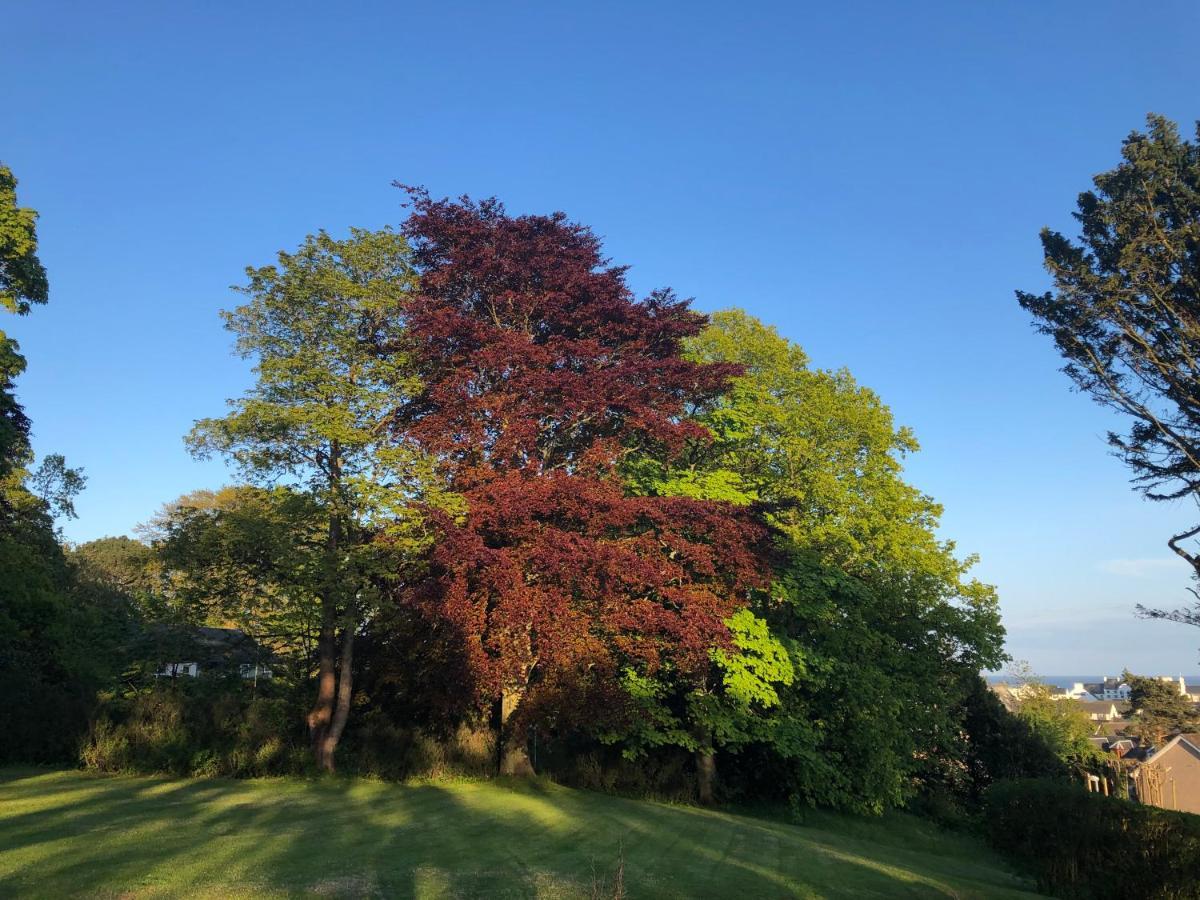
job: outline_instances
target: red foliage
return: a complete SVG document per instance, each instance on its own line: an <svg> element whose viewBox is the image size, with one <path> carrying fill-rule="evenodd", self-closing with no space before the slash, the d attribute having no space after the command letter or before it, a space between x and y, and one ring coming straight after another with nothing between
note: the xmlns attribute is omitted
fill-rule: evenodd
<svg viewBox="0 0 1200 900"><path fill-rule="evenodd" d="M465 524L438 517L441 539L417 599L459 629L474 673L491 698L506 689L521 692L531 680L585 668L612 671L628 663L650 672L669 662L682 675L701 677L708 667L708 649L729 640L723 621L745 602L747 591L763 582L762 531L743 510L713 502L625 495L616 469L624 452L648 448L667 453L708 434L683 416L685 405L722 391L737 367L686 362L680 355L681 341L703 327L705 319L665 290L638 302L625 283L623 268L607 266L595 235L561 215L509 217L498 202L438 201L412 190L415 211L404 227L416 250L421 286L407 319L412 348L425 390L402 410L398 419L407 436L442 461L452 482L470 504Z"/></svg>
<svg viewBox="0 0 1200 900"><path fill-rule="evenodd" d="M471 492L471 514L465 528L441 519L442 538L434 552L433 571L419 595L423 602L439 609L469 639L467 652L473 669L493 696L504 686L522 685L535 667L559 671L588 666L635 664L640 671L653 672L667 660L684 676L701 676L707 669L709 648L727 641L723 621L745 602L747 591L761 583L758 562L762 533L751 521L717 504L680 498L627 497L615 482L556 473L535 477L513 472Z"/></svg>
<svg viewBox="0 0 1200 900"><path fill-rule="evenodd" d="M409 316L427 390L406 409L406 427L426 448L453 461L460 486L490 478L494 472L524 469L537 473L559 468L604 472L623 451L638 443L660 442L670 449L704 435L703 428L680 418L684 403L722 391L737 366L690 363L680 357L680 342L702 329L705 319L665 290L637 302L624 281L624 268L607 266L597 239L587 228L567 222L565 215L508 217L499 202L436 201L416 192L415 209L404 230L414 244L421 276L420 295Z"/></svg>

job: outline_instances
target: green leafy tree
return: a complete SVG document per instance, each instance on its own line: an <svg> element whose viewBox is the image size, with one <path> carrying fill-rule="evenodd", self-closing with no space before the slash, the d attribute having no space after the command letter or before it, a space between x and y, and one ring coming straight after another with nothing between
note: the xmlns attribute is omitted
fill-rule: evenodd
<svg viewBox="0 0 1200 900"><path fill-rule="evenodd" d="M1036 680L1025 681L1022 688L1017 716L1028 725L1033 734L1046 744L1063 763L1078 770L1094 769L1103 757L1090 740L1095 731L1094 723L1076 701L1054 697L1050 687Z"/></svg>
<svg viewBox="0 0 1200 900"><path fill-rule="evenodd" d="M392 410L418 388L403 348L402 321L404 301L414 282L407 242L389 229L373 232L356 229L343 241L322 233L308 238L296 253L280 252L277 265L247 269L246 304L224 314L227 328L235 333L238 354L255 361L256 385L236 401L227 417L199 421L188 441L198 455L220 452L233 460L250 481L267 485L283 484L305 495L320 512L323 550L308 575L318 614L316 696L307 720L317 765L332 772L335 752L352 707L354 641L368 615L386 594L374 576L375 541L383 536L398 555L427 540L421 521L411 511L413 501L454 509L454 499L437 491L428 463L391 438Z"/></svg>
<svg viewBox="0 0 1200 900"><path fill-rule="evenodd" d="M18 206L16 195L17 181L10 168L0 163L0 304L10 311L22 315L28 313L33 304L47 303L49 291L47 275L37 255L36 211Z"/></svg>
<svg viewBox="0 0 1200 900"><path fill-rule="evenodd" d="M1066 363L1063 370L1083 393L1124 417L1129 429L1107 435L1111 448L1133 471L1135 485L1151 500L1200 499L1200 143L1182 139L1175 124L1160 116L1150 115L1145 133L1133 131L1123 144L1120 165L1093 178L1094 189L1080 194L1075 214L1081 230L1076 240L1047 228L1041 234L1045 265L1053 280L1053 290L1038 294L1017 291L1018 302L1034 317L1038 330L1051 337ZM1200 559L1191 540L1200 534L1199 524L1172 535L1166 543L1200 575ZM1141 610L1145 614L1200 626L1200 610Z"/></svg>
<svg viewBox="0 0 1200 900"><path fill-rule="evenodd" d="M156 573L156 561L153 549L145 542L126 536L111 536L97 539L77 545L71 549L70 555L77 565L84 566L90 570L95 580L106 582L116 589L132 593L149 592L155 587L158 580Z"/></svg>
<svg viewBox="0 0 1200 900"><path fill-rule="evenodd" d="M709 327L688 342L688 356L699 361L737 363L744 371L724 394L693 406L689 413L712 434L712 441L696 442L675 462L639 456L627 468L634 490L756 505L778 534L775 585L754 597L749 614L763 625L754 646L740 647L743 665L757 676L756 693L739 697L725 681L723 665L715 667L709 690L686 703L692 729L667 720L661 734L694 750L697 732L730 749L758 741L769 758L763 764L792 795L813 803L872 811L904 801L923 768L962 751L960 720L972 675L1003 660L1002 635L994 589L966 577L974 559L958 559L951 544L935 537L941 507L902 480L902 457L918 448L912 433L896 426L886 405L844 371L813 371L803 350L739 309L714 313ZM670 688L659 683L657 708L669 708ZM782 649L791 666L761 665L756 660L776 660ZM649 715L639 727L662 720ZM654 693L640 684L638 696Z"/></svg>
<svg viewBox="0 0 1200 900"><path fill-rule="evenodd" d="M1153 746L1160 746L1172 736L1181 733L1200 730L1200 713L1188 695L1180 693L1178 682L1166 681L1153 677L1137 676L1125 671L1123 678L1130 686L1130 701L1132 712L1126 732Z"/></svg>
<svg viewBox="0 0 1200 900"><path fill-rule="evenodd" d="M159 606L159 621L201 623L237 627L267 648L302 680L318 667L317 651L322 609L320 594L327 550L327 512L309 493L282 486L272 488L244 485L192 492L167 505L144 530L152 541L151 552L166 594ZM361 570L370 548L356 549L357 574L365 580L373 573ZM384 559L390 556L385 544L372 545Z"/></svg>
<svg viewBox="0 0 1200 900"><path fill-rule="evenodd" d="M735 751L757 741L796 743L797 737L787 732L796 724L781 719L782 690L794 682L798 669L803 672L803 655L797 645L774 635L764 620L744 608L725 621L731 637L731 647L710 649L711 667L707 680L703 684L673 678L670 671L648 676L628 667L622 674L621 686L627 697L631 713L623 727L604 729L600 736L605 742L622 744L624 757L634 760L654 748L674 745L695 755L697 796L703 804L713 803L716 775L716 750Z"/></svg>
<svg viewBox="0 0 1200 900"><path fill-rule="evenodd" d="M995 782L1015 779L1034 778L1067 778L1071 771L1055 750L1023 719L1008 709L982 677L976 677L967 698L963 726L967 739L966 753L963 758L968 780L965 800L974 808L982 802L984 791Z"/></svg>
<svg viewBox="0 0 1200 900"><path fill-rule="evenodd" d="M0 306L19 315L28 314L33 304L44 304L48 298L48 283L45 271L37 255L36 211L18 206L16 194L17 181L8 167L0 163ZM0 329L0 477L6 477L27 464L31 456L28 440L29 422L14 393L14 381L24 371L26 363L16 342Z"/></svg>

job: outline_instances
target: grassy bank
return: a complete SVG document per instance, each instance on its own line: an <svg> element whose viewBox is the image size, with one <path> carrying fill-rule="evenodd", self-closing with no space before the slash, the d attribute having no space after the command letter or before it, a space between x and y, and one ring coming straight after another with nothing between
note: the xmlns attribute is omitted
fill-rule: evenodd
<svg viewBox="0 0 1200 900"><path fill-rule="evenodd" d="M1027 887L981 845L904 816L873 820L814 813L801 825L618 798L538 783L452 783L401 785L359 781L308 782L297 780L230 781L90 776L82 773L0 769L0 896L281 897L309 894L354 897L611 897L619 880L627 897L899 897L903 896L1016 897Z"/></svg>

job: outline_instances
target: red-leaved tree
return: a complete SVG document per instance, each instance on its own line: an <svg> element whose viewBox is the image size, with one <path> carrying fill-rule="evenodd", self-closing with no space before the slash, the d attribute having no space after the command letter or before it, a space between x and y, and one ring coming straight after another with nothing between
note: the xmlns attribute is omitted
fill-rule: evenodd
<svg viewBox="0 0 1200 900"><path fill-rule="evenodd" d="M625 283L625 268L608 266L595 235L561 215L512 217L498 201L435 201L421 190L410 190L414 210L404 229L413 246L421 283L407 315L407 336L425 389L399 412L398 431L440 461L453 488L468 500L465 522L433 514L439 533L428 576L414 592L415 603L457 628L482 700L494 703L500 732L500 771L528 772L523 711L540 684L616 675L627 666L652 675L667 666L676 677L704 679L712 647L729 645L725 621L764 580L763 533L744 510L713 502L626 495L618 474L623 455L640 450L672 454L688 441L706 439L705 429L683 417L684 406L723 391L737 366L688 362L680 356L681 340L697 333L706 320L665 290L638 301Z"/></svg>

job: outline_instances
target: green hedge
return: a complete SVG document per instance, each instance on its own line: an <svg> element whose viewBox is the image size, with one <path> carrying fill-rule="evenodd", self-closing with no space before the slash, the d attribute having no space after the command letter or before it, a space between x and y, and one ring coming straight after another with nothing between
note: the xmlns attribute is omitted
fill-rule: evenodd
<svg viewBox="0 0 1200 900"><path fill-rule="evenodd" d="M1200 817L1087 792L1081 784L1035 779L996 783L985 793L984 824L990 843L1035 875L1041 890L1062 898L1200 898Z"/></svg>

